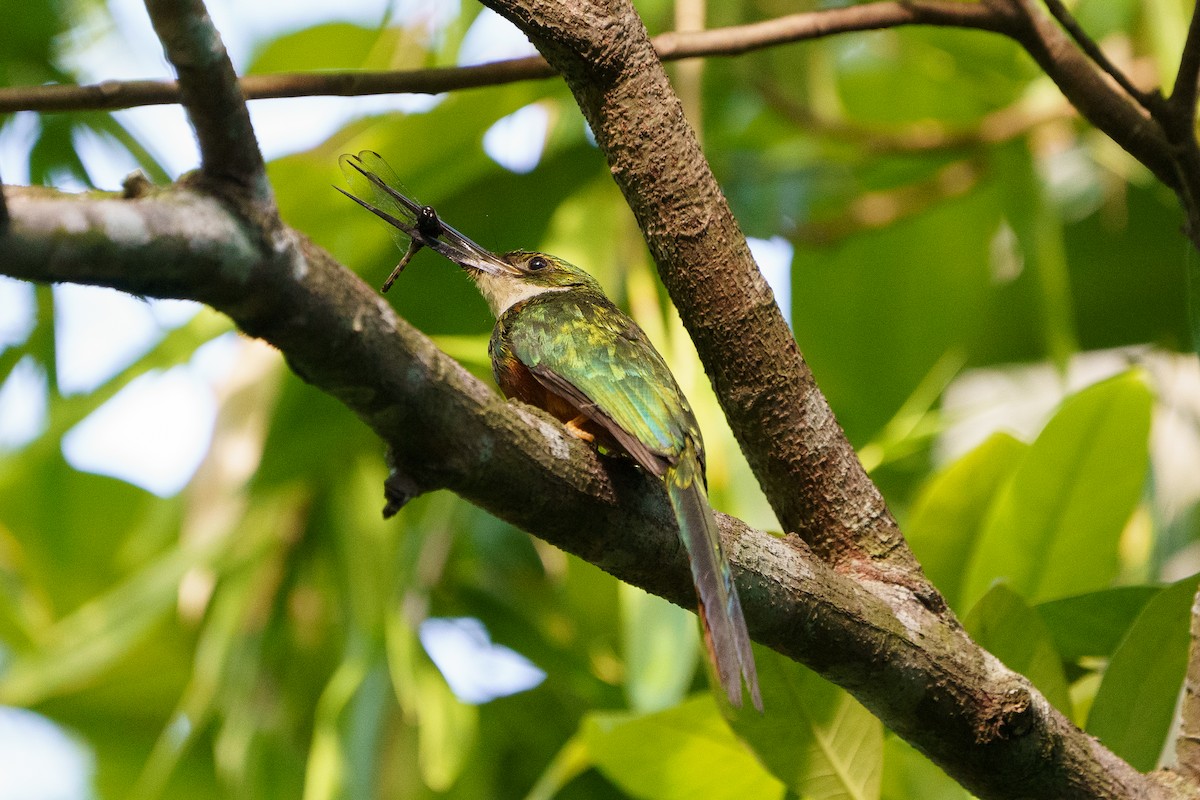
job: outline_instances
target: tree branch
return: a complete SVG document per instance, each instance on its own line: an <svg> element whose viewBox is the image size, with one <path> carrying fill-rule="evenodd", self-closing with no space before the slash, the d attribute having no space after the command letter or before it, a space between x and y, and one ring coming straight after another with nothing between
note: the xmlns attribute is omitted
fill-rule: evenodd
<svg viewBox="0 0 1200 800"><path fill-rule="evenodd" d="M267 214L274 215L275 209L264 163L234 69L218 33L201 0L146 0L146 8L167 56L178 74L179 101L183 104L198 138L202 161L201 171L218 185L237 187Z"/></svg>
<svg viewBox="0 0 1200 800"><path fill-rule="evenodd" d="M1179 176L1166 139L1160 126L1102 73L1062 29L1035 6L1032 0L1002 0L1019 11L1019 19L1007 34L1020 43L1084 117L1152 171L1157 178L1172 189L1179 188Z"/></svg>
<svg viewBox="0 0 1200 800"><path fill-rule="evenodd" d="M1196 115L1198 84L1200 80L1200 6L1196 6L1193 12L1173 90L1168 101L1176 110L1177 114L1183 119L1194 120Z"/></svg>
<svg viewBox="0 0 1200 800"><path fill-rule="evenodd" d="M1006 20L982 4L935 2L886 2L794 14L758 23L699 31L663 33L652 40L661 60L667 61L708 56L734 56L778 45L849 32L909 25L941 25L1002 31ZM552 77L555 73L543 58L535 56L470 66L404 71L359 71L245 76L238 81L245 99L315 96L354 96L403 93L431 94ZM48 85L0 88L0 114L32 109L41 112L114 109L181 102L179 85L172 81L108 81L86 86Z"/></svg>
<svg viewBox="0 0 1200 800"><path fill-rule="evenodd" d="M1191 610L1189 661L1184 686L1184 692L1180 711L1181 723L1176 745L1177 762L1182 773L1194 780L1200 780L1200 592L1198 592Z"/></svg>
<svg viewBox="0 0 1200 800"><path fill-rule="evenodd" d="M1054 18L1058 21L1087 56L1106 73L1132 98L1150 112L1150 106L1146 99L1148 94L1134 85L1124 73L1113 64L1096 42L1083 29L1061 0L1044 0L1046 6Z"/></svg>
<svg viewBox="0 0 1200 800"><path fill-rule="evenodd" d="M1170 97L1165 100L1159 95L1155 95L1154 116L1162 127L1171 149L1171 154L1177 170L1178 182L1175 188L1187 216L1184 230L1195 247L1200 250L1200 146L1197 142L1195 124L1197 104L1197 84L1200 79L1200 8L1194 8L1174 87Z"/></svg>
<svg viewBox="0 0 1200 800"><path fill-rule="evenodd" d="M41 282L73 281L114 287L140 295L197 299L227 313L244 330L278 346L296 373L338 398L376 431L391 448L397 469L417 492L444 487L628 582L688 607L695 603L690 573L662 487L626 461L601 458L545 414L518 403L505 403L398 316L374 291L293 230L285 231L303 258L288 264L263 247L261 234L217 199L184 184L134 199L83 199L38 189L12 189L12 224L0 236L0 273ZM750 630L757 639L846 687L894 730L908 738L981 798L1155 797L1155 780L1139 774L1061 717L1030 684L974 645L949 614L933 612L904 592L886 601L811 555L802 542L757 531L719 514L722 538L738 579Z"/></svg>

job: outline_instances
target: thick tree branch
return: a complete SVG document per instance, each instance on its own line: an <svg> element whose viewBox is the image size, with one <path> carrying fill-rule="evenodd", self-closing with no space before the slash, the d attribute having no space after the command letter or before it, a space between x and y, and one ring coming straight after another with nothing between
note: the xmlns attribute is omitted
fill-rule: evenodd
<svg viewBox="0 0 1200 800"><path fill-rule="evenodd" d="M201 0L146 0L146 7L166 55L179 77L179 100L184 106L198 138L202 162L200 170L218 186L236 186L267 214L274 214L274 203L265 170L265 166L234 69L218 33Z"/></svg>
<svg viewBox="0 0 1200 800"><path fill-rule="evenodd" d="M602 459L539 411L501 400L401 319L375 292L294 231L285 232L303 256L289 263L276 258L247 220L235 217L227 205L186 185L130 199L80 199L44 190L10 190L13 223L0 237L0 273L41 282L72 281L116 287L136 294L197 299L229 314L241 328L278 346L297 373L344 402L389 444L399 471L417 492L445 487L631 583L689 607L695 602L689 572L670 511L658 484L623 460ZM724 542L743 590L743 603L753 637L839 683L982 798L1163 797L1153 779L1139 774L1061 717L1029 683L973 644L948 613L935 613L903 591L882 599L811 555L802 543L753 530L733 518L719 515Z"/></svg>

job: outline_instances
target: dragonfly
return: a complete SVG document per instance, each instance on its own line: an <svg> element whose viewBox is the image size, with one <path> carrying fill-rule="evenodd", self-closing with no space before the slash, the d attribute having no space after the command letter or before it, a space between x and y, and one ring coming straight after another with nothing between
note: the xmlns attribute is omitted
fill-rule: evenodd
<svg viewBox="0 0 1200 800"><path fill-rule="evenodd" d="M405 252L382 286L382 293L388 291L410 261L425 246L460 264L495 258L490 253L441 220L433 207L420 204L400 191L403 183L378 152L363 150L356 155L344 154L339 158L339 166L355 193L333 186L337 190L390 225L392 235ZM357 194L370 199L361 199Z"/></svg>

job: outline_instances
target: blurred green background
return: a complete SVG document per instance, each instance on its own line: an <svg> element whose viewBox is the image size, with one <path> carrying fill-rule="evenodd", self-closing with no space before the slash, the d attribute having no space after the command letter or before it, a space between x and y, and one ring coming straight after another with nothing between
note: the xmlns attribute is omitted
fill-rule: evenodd
<svg viewBox="0 0 1200 800"><path fill-rule="evenodd" d="M443 493L421 498L384 523L382 445L344 408L290 374L274 351L237 335L220 315L3 281L0 299L0 753L0 800L19 797L36 729L62 748L63 767L39 778L80 776L56 797L453 798L950 798L968 795L838 689L765 649L757 651L768 715L726 721L708 691L693 614L641 593ZM1188 333L1187 270L1195 268L1173 194L1073 114L1055 88L1011 41L977 32L912 28L857 34L669 68L734 211L764 263L820 384L933 579L980 642L1033 680L1056 706L1141 770L1169 760L1196 578L1200 460L1200 378ZM668 356L705 429L713 505L768 530L777 524L729 433L630 215L567 89L553 79L426 98L268 100L251 106L284 218L376 286L399 257L385 227L334 192L339 153L381 151L415 195L485 247L550 250L590 269ZM441 67L527 51L474 3L211 4L242 72ZM161 183L194 165L194 149L178 109L9 116L0 130L0 172L7 181L111 189L136 166ZM40 0L0 30L0 83L16 86L166 74L138 4ZM422 252L387 297L402 314L487 381L488 310L462 274ZM1190 10L1182 0L1082 0L1072 6L1084 26L1145 81L1172 81ZM758 21L820 4L714 3L710 27ZM124 316L151 319L124 343L80 349ZM652 34L674 28L674 2L637 2ZM127 466L140 449L158 448L149 468Z"/></svg>

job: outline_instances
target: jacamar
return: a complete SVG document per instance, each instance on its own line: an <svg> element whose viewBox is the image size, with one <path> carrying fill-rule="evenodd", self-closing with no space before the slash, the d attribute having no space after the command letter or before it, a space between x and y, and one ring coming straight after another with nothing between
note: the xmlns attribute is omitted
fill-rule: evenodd
<svg viewBox="0 0 1200 800"><path fill-rule="evenodd" d="M743 679L749 689L753 703L761 712L762 704L749 637L729 564L721 550L716 522L707 497L701 434L691 408L665 362L640 327L607 298L598 282L583 270L549 254L519 250L496 256L441 221L432 207L420 205L401 193L397 177L377 153L364 151L355 156L343 155L339 161L353 189L371 200L342 192L393 226L407 241L406 253L384 286L384 291L422 245L436 251L464 269L480 290L497 320L488 346L495 380L505 395L542 408L564 423L569 434L627 456L663 483L689 557L709 655L732 705L741 707Z"/></svg>

